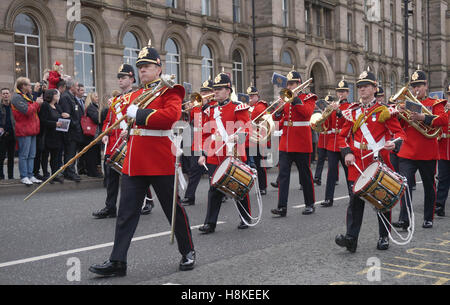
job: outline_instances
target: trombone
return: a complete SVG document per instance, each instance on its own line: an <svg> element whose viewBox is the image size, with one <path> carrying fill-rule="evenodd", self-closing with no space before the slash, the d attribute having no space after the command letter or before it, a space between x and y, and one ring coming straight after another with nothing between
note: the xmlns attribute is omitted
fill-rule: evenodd
<svg viewBox="0 0 450 305"><path fill-rule="evenodd" d="M436 128L424 124L424 122L412 120L411 117L412 111L405 109L401 111L399 107L407 101L417 104L421 106L422 113L426 115L433 115L432 112L427 109L411 92L408 87L410 83L407 83L404 87L399 90L394 96L390 97L389 102L396 104L395 108L398 112L398 115L410 125L427 138L435 138L439 135L441 131L441 127Z"/></svg>
<svg viewBox="0 0 450 305"><path fill-rule="evenodd" d="M200 93L196 92L195 92L190 95L190 101L183 103L182 106L193 103L191 104L193 105L183 110L183 112L187 112L191 110L196 107L199 107L203 105L204 100L214 97L214 93L213 93L203 96Z"/></svg>

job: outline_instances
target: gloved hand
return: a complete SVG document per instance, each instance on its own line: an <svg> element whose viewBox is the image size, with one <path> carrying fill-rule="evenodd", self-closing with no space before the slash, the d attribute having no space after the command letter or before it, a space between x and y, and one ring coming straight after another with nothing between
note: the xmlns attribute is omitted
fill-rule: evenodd
<svg viewBox="0 0 450 305"><path fill-rule="evenodd" d="M138 109L139 109L137 105L131 104L133 105L130 105L127 109L127 116L134 119L136 118L136 114Z"/></svg>

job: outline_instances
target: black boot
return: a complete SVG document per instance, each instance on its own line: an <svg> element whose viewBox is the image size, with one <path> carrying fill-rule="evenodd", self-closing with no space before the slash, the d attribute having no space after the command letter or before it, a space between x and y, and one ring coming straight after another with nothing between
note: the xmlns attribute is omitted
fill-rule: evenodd
<svg viewBox="0 0 450 305"><path fill-rule="evenodd" d="M127 266L125 262L111 261L108 260L102 264L95 264L91 266L90 266L88 270L93 273L103 276L125 276L126 274L126 270Z"/></svg>
<svg viewBox="0 0 450 305"><path fill-rule="evenodd" d="M356 252L357 246L357 239L350 236L345 236L341 234L340 234L336 236L335 240L336 244L342 247L346 247L348 251L352 253Z"/></svg>
<svg viewBox="0 0 450 305"><path fill-rule="evenodd" d="M192 270L194 267L195 262L196 258L195 251L192 250L185 255L183 255L179 265L179 270L182 271Z"/></svg>
<svg viewBox="0 0 450 305"><path fill-rule="evenodd" d="M275 215L279 215L281 217L285 217L287 213L287 208L275 208L277 209L273 209L272 208L271 213Z"/></svg>
<svg viewBox="0 0 450 305"><path fill-rule="evenodd" d="M188 206L195 205L195 199L185 198L182 201L181 199L181 204L184 206Z"/></svg>
<svg viewBox="0 0 450 305"><path fill-rule="evenodd" d="M380 250L387 250L389 247L389 238L386 236L382 237L380 237L377 243L377 249Z"/></svg>
<svg viewBox="0 0 450 305"><path fill-rule="evenodd" d="M215 230L215 225L211 224L204 224L203 226L199 228L199 231L203 232L201 233L204 234L209 234L214 232Z"/></svg>
<svg viewBox="0 0 450 305"><path fill-rule="evenodd" d="M116 217L116 211L111 211L106 207L93 213L92 215L98 219L108 218L112 218Z"/></svg>
<svg viewBox="0 0 450 305"><path fill-rule="evenodd" d="M327 199L325 199L321 204L322 207L329 207L333 206L333 200Z"/></svg>

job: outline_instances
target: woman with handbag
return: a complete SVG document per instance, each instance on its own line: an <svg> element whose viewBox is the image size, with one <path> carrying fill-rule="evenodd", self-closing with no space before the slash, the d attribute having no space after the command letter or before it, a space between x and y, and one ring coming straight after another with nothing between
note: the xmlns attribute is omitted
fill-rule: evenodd
<svg viewBox="0 0 450 305"><path fill-rule="evenodd" d="M90 92L87 97L85 104L86 114L85 114L88 120L90 119L95 125L95 128L93 124L93 134L85 134L86 142L89 143L95 139L95 135L99 127L99 98L97 92ZM104 178L99 169L98 164L98 160L100 160L100 144L98 143L86 152L87 174L90 177ZM82 129L85 130L85 128Z"/></svg>

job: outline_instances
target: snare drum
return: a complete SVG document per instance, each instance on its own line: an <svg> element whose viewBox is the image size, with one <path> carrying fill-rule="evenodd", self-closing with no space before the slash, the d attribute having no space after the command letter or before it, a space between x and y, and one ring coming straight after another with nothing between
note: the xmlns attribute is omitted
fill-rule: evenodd
<svg viewBox="0 0 450 305"><path fill-rule="evenodd" d="M399 175L384 164L376 160L367 167L355 182L353 189L353 193L372 204L375 208L381 212L386 212L393 208L403 195L407 185L405 178Z"/></svg>
<svg viewBox="0 0 450 305"><path fill-rule="evenodd" d="M233 198L237 200L242 200L245 196L251 189L255 181L253 170L248 165L244 163L240 160L232 157L229 157L218 167L214 173L211 181L211 185L227 196L231 196Z"/></svg>
<svg viewBox="0 0 450 305"><path fill-rule="evenodd" d="M124 161L127 149L127 144L128 143L124 142L118 146L114 148L113 153L107 160L106 163L113 169L120 174L122 174L123 163Z"/></svg>

